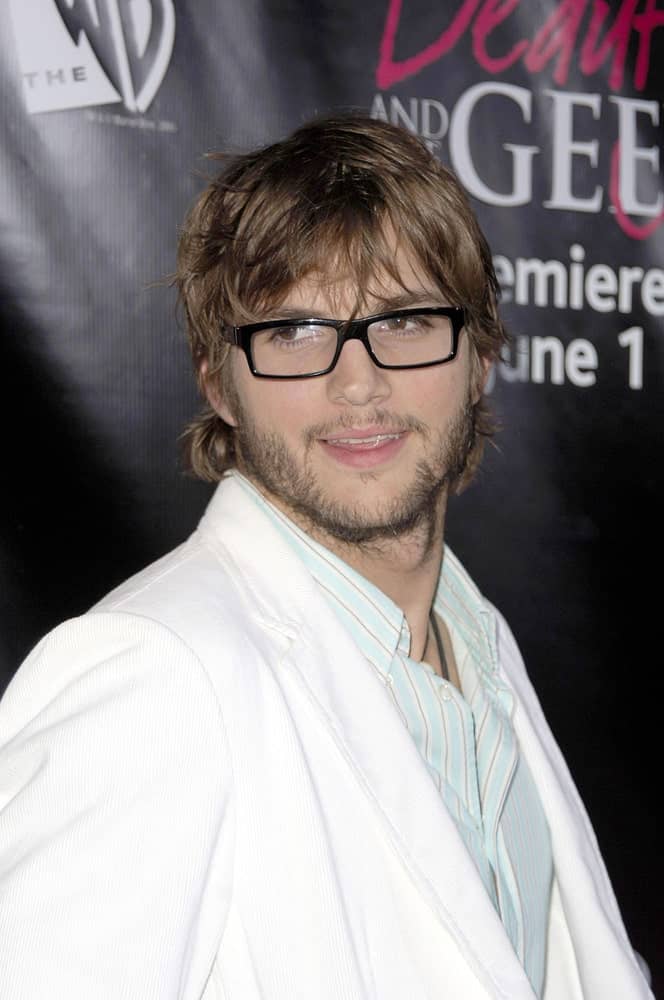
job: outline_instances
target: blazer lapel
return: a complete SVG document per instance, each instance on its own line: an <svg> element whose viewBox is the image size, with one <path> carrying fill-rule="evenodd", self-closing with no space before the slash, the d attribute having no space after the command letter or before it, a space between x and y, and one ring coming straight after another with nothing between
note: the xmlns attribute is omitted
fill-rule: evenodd
<svg viewBox="0 0 664 1000"><path fill-rule="evenodd" d="M356 780L373 803L376 812L411 877L453 937L472 970L491 995L533 1000L532 990L466 848L384 686L343 628L304 567L261 510L250 503L241 487L230 477L220 485L201 524L201 530L215 535L233 559L248 599L266 628L291 640L278 668L290 671L306 694Z"/></svg>

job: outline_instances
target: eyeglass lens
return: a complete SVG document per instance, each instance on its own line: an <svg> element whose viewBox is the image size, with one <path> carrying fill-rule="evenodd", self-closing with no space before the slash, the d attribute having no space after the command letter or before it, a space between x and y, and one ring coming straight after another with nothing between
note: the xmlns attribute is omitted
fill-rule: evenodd
<svg viewBox="0 0 664 1000"><path fill-rule="evenodd" d="M252 339L252 355L255 370L264 375L285 376L305 375L323 371L331 365L337 349L338 337L336 328L330 325L287 322L254 333ZM422 313L378 319L367 327L368 340L374 355L381 364L397 368L430 363L445 360L453 349L453 326L448 316Z"/></svg>

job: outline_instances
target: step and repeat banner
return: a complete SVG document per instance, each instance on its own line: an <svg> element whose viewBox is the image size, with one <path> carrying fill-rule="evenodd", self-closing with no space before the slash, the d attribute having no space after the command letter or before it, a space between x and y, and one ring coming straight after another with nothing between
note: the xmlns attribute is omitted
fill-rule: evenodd
<svg viewBox="0 0 664 1000"><path fill-rule="evenodd" d="M214 150L243 151L279 138L315 114L359 108L415 131L460 176L492 246L513 343L493 372L489 389L502 428L475 484L451 505L448 540L513 626L540 697L591 815L634 943L650 966L656 988L664 980L661 853L656 815L661 758L659 738L662 449L664 418L664 193L663 187L664 4L655 0L456 0L251 0L8 0L1 17L2 133L0 185L2 466L0 560L0 691L43 631L86 608L121 579L179 542L194 527L211 490L183 475L177 441L198 404L171 287L178 226L212 168L205 155Z"/></svg>

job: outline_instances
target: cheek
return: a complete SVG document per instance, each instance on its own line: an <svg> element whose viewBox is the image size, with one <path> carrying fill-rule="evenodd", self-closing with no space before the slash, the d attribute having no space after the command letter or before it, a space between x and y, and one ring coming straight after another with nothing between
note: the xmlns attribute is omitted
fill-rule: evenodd
<svg viewBox="0 0 664 1000"><path fill-rule="evenodd" d="M237 387L242 394L242 410L262 432L275 433L288 440L294 441L301 437L306 428L320 418L320 412L310 386L304 382L279 382L254 378L249 372L250 382L243 379L242 386Z"/></svg>
<svg viewBox="0 0 664 1000"><path fill-rule="evenodd" d="M466 365L455 366L454 362L450 365L437 368L425 369L412 373L413 377L408 386L404 386L401 401L402 406L420 414L424 418L433 422L455 412L465 403L469 390L469 374Z"/></svg>

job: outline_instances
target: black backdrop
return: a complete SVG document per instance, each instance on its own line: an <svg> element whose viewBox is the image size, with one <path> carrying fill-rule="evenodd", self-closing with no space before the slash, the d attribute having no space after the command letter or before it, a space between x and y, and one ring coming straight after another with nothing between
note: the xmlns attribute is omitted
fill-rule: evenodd
<svg viewBox="0 0 664 1000"><path fill-rule="evenodd" d="M210 490L182 475L176 440L197 405L172 293L164 279L173 269L178 225L209 169L203 155L212 149L241 150L274 140L316 113L357 107L412 127L460 174L492 245L514 346L495 372L491 393L503 428L476 484L451 506L448 540L513 626L543 704L591 815L633 942L651 966L656 993L664 986L663 882L657 823L659 681L661 441L664 412L662 120L664 12L654 0L501 1L347 0L151 0L10 0L2 19L1 259L3 483L0 502L0 691L38 637L59 620L82 611L122 578L180 541L196 523Z"/></svg>

